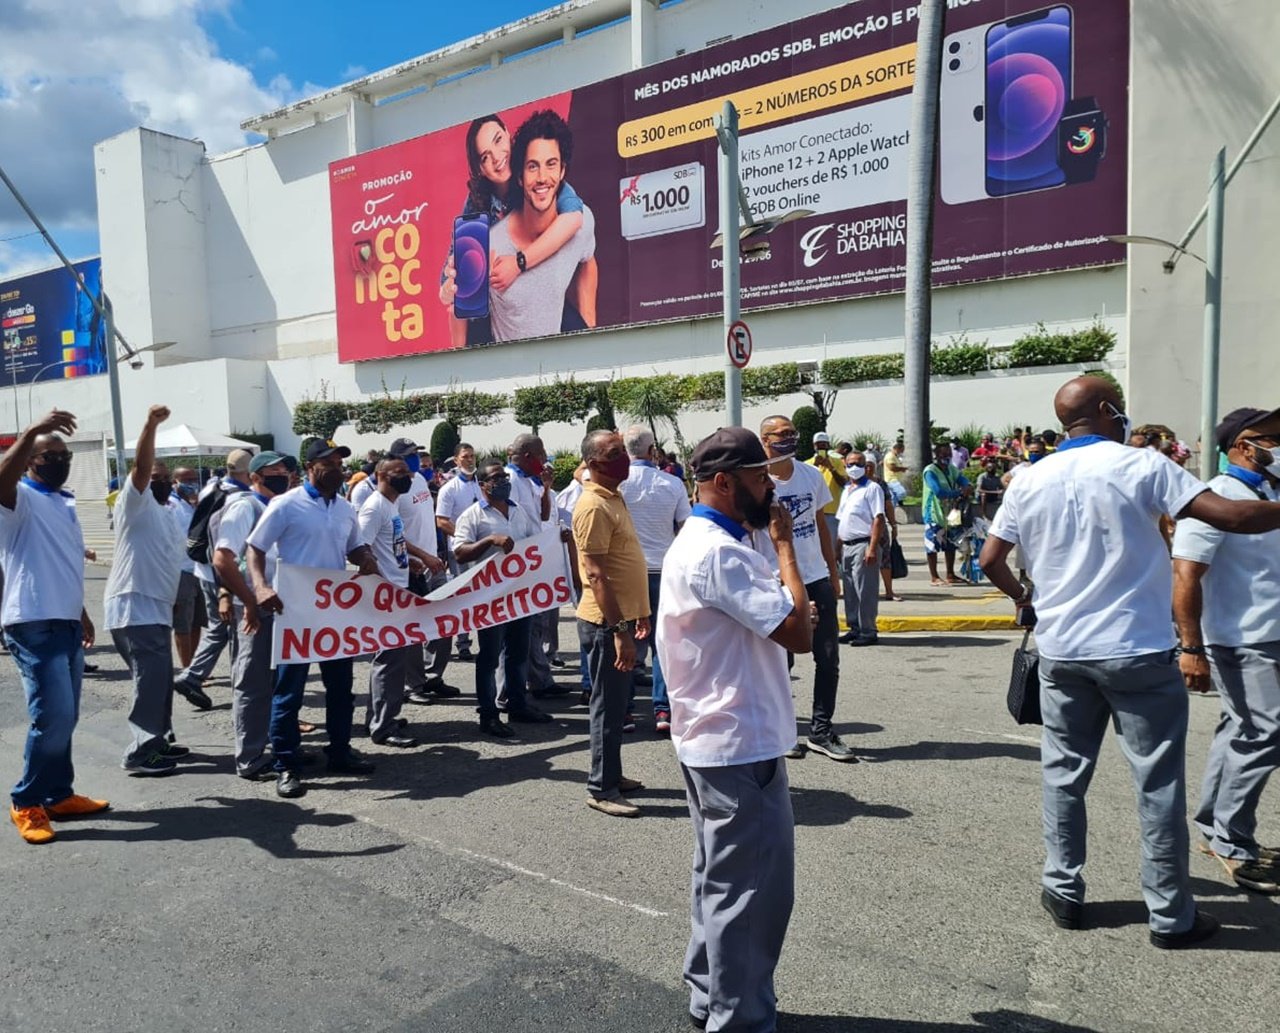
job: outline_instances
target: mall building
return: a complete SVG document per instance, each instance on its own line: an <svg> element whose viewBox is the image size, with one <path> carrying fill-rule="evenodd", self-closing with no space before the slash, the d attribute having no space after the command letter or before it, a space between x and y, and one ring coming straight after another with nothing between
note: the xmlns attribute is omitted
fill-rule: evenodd
<svg viewBox="0 0 1280 1033"><path fill-rule="evenodd" d="M629 72L840 6L819 0L573 0L271 113L243 112L243 127L263 140L233 152L209 155L201 143L138 128L97 144L95 157L103 271L120 329L135 347L143 344L142 369L121 368L126 435L131 438L149 402L165 402L182 421L215 431L273 433L278 447L296 446L291 407L304 399L360 400L402 391L445 391L451 384L501 392L571 374L583 379L721 370L725 361L724 331L718 315L565 335L505 345L357 362L338 362L329 164L483 115ZM1213 154L1224 145L1230 161L1280 91L1280 6L1272 0L1131 0L1128 106L1128 225L1116 231L1176 241L1202 206ZM934 334L1007 344L1037 325L1069 330L1102 321L1119 340L1106 364L1125 387L1134 420L1167 423L1194 442L1200 397L1203 266L1187 257L1170 276L1161 268L1168 251L1134 244L1111 265L944 287L934 292ZM1280 127L1275 125L1230 186L1226 204L1220 411L1241 405L1280 406L1280 300L1271 248L1280 244ZM888 352L902 348L903 297L882 295L750 311L756 365ZM931 411L943 425L1051 424L1051 395L1073 366L935 380ZM836 434L872 429L891 436L902 424L902 384L882 384L840 391L829 424ZM110 429L107 383L100 377L35 386L37 412L53 403L78 413L83 431ZM519 429L510 420L464 433L480 447L505 443ZM551 423L542 431L551 449L576 447L580 428ZM680 421L692 441L718 424L718 412L693 412ZM745 410L747 424L772 410L791 411L807 399L798 394ZM347 425L337 437L359 449L387 444ZM981 3L1000 17L1000 0L951 0L953 9ZM430 424L392 432L427 440ZM1203 228L1188 249L1204 254Z"/></svg>

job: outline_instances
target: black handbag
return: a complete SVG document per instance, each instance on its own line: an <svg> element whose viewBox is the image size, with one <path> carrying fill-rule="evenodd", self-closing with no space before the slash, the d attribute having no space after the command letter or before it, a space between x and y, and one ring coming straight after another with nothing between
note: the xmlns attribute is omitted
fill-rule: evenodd
<svg viewBox="0 0 1280 1033"><path fill-rule="evenodd" d="M1015 650L1007 697L1008 710L1018 724L1042 724L1038 667L1039 656L1035 650L1027 648L1032 629L1028 627L1021 645Z"/></svg>
<svg viewBox="0 0 1280 1033"><path fill-rule="evenodd" d="M890 561L891 579L896 580L907 578L909 574L909 568L902 548L896 539L891 542L890 549Z"/></svg>

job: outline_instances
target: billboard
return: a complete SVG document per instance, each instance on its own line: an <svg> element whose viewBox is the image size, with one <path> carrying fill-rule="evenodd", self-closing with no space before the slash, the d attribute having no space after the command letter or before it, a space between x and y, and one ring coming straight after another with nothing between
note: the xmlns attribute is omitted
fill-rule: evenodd
<svg viewBox="0 0 1280 1033"><path fill-rule="evenodd" d="M866 0L562 94L527 100L489 116L330 164L330 182L339 359L353 361L523 340L567 331L714 315L721 311L716 135L713 120L729 98L740 112L740 176L755 219L774 222L766 250L743 255L741 281L743 311L902 290L905 268L907 171L917 23L911 0ZM1124 251L1104 236L1126 232L1129 4L1115 1L952 0L947 17L940 96L938 184L933 253L934 283L951 284L1118 263Z"/></svg>
<svg viewBox="0 0 1280 1033"><path fill-rule="evenodd" d="M88 297L78 290L75 281L65 268L60 267L0 283L0 331L3 343L3 370L0 374L0 386L88 376L106 372L105 332ZM96 295L101 291L101 259L92 259L73 264L83 277L87 288Z"/></svg>

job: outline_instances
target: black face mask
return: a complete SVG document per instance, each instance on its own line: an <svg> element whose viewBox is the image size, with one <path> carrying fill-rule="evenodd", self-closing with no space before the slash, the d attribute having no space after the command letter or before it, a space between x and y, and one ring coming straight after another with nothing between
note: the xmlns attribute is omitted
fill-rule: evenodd
<svg viewBox="0 0 1280 1033"><path fill-rule="evenodd" d="M315 479L316 487L323 493L330 495L336 494L343 484L344 476L342 468L325 467Z"/></svg>
<svg viewBox="0 0 1280 1033"><path fill-rule="evenodd" d="M287 474L281 474L279 475L269 475L261 478L262 485L273 497L284 493L289 490L290 478Z"/></svg>
<svg viewBox="0 0 1280 1033"><path fill-rule="evenodd" d="M151 492L153 496L160 504L166 504L172 492L172 486L170 481L156 481L154 480L150 482Z"/></svg>
<svg viewBox="0 0 1280 1033"><path fill-rule="evenodd" d="M388 482L392 488L399 496L407 493L411 490L413 483L413 476L404 476L402 477L389 478Z"/></svg>
<svg viewBox="0 0 1280 1033"><path fill-rule="evenodd" d="M51 488L58 489L64 485L69 475L71 461L69 453L55 456L47 454L43 462L34 468L40 480Z"/></svg>
<svg viewBox="0 0 1280 1033"><path fill-rule="evenodd" d="M742 513L745 526L751 529L760 530L768 527L770 520L770 512L774 499L774 490L771 486L767 491L763 500L757 502L741 482L735 482L734 501L736 507Z"/></svg>

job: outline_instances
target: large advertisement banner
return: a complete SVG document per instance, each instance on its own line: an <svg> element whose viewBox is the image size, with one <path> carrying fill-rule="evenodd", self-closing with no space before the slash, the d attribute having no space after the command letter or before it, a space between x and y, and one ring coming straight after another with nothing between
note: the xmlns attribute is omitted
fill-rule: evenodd
<svg viewBox="0 0 1280 1033"><path fill-rule="evenodd" d="M4 362L0 380L0 386L29 383L34 380L67 379L106 372L105 330L97 318L90 299L78 290L74 279L66 269L60 268L0 282L0 333L2 337ZM96 295L101 290L101 267L100 258L74 263L90 291Z"/></svg>
<svg viewBox="0 0 1280 1033"><path fill-rule="evenodd" d="M741 283L745 311L901 290L905 271L907 167L917 28L915 5L907 0L867 0L559 95L534 100L469 122L330 165L339 358L349 361L529 339L569 331L711 315L721 310L715 117L729 98L740 113L740 175L755 221L773 223L766 249L743 255ZM940 98L938 194L933 247L935 284L951 284L1122 262L1124 249L1104 237L1126 232L1129 5L1121 0L1077 0L1063 5L1024 0L969 0L948 10Z"/></svg>

